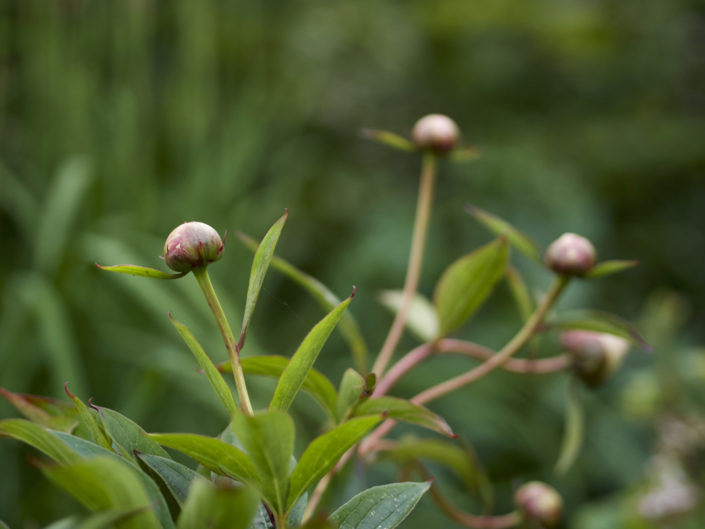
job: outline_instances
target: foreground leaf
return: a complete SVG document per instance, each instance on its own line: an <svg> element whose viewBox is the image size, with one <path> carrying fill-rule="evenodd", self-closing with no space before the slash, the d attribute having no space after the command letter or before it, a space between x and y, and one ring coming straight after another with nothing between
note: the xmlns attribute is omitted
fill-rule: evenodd
<svg viewBox="0 0 705 529"><path fill-rule="evenodd" d="M96 263L97 267L103 270L131 275L160 279L177 279L184 276L189 272L174 273L170 273L147 267L135 265L119 265L103 266Z"/></svg>
<svg viewBox="0 0 705 529"><path fill-rule="evenodd" d="M100 417L104 428L108 435L124 454L136 462L135 451L142 453L157 455L166 458L170 458L169 454L156 442L148 437L146 433L140 426L130 419L115 411L108 408L98 407Z"/></svg>
<svg viewBox="0 0 705 529"><path fill-rule="evenodd" d="M412 333L413 333L425 343L432 341L438 336L439 330L439 326L438 317L432 304L427 298L422 295L417 293L413 299L407 317L405 324ZM384 306L394 314L398 312L401 306L404 295L402 290L385 290L380 293L379 300Z"/></svg>
<svg viewBox="0 0 705 529"><path fill-rule="evenodd" d="M177 529L246 529L256 513L259 503L259 498L256 492L249 488L238 488L214 485L207 480L199 477L193 481L188 497L177 523Z"/></svg>
<svg viewBox="0 0 705 529"><path fill-rule="evenodd" d="M139 514L143 511L147 510L147 507L132 509L114 509L101 512L87 516L72 516L53 523L47 526L43 529L108 529L113 527L121 521L126 520ZM0 528L2 528L3 524L0 524Z"/></svg>
<svg viewBox="0 0 705 529"><path fill-rule="evenodd" d="M546 326L550 328L557 328L563 330L571 330L576 329L607 333L624 338L634 345L646 351L652 351L651 347L641 336L632 324L615 315L600 311L585 310L581 311L571 311L562 313L546 322Z"/></svg>
<svg viewBox="0 0 705 529"><path fill-rule="evenodd" d="M634 260L610 260L598 263L583 277L588 278L598 278L617 273L634 267L638 265L638 261Z"/></svg>
<svg viewBox="0 0 705 529"><path fill-rule="evenodd" d="M371 415L386 413L388 418L395 419L425 427L452 438L456 437L451 428L443 418L429 410L429 409L406 400L394 397L383 396L366 400L357 407L354 414L356 416Z"/></svg>
<svg viewBox="0 0 705 529"><path fill-rule="evenodd" d="M70 448L56 436L43 427L24 419L7 419L0 422L0 437L9 437L25 443L42 452L56 461L63 464L68 464L77 462L81 460L80 456Z"/></svg>
<svg viewBox="0 0 705 529"><path fill-rule="evenodd" d="M344 373L339 387L336 414L336 422L340 422L344 420L351 409L360 402L366 383L362 376L353 369L349 368Z"/></svg>
<svg viewBox="0 0 705 529"><path fill-rule="evenodd" d="M504 239L500 238L481 247L451 264L442 275L436 287L434 295L434 305L440 321L440 336L444 336L461 325L475 313L489 296L498 280L505 274L508 256L508 248Z"/></svg>
<svg viewBox="0 0 705 529"><path fill-rule="evenodd" d="M102 428L100 421L95 415L96 412L89 410L82 400L72 393L68 388L68 384L65 384L65 392L73 402L77 411L80 423L86 430L89 434L93 442L107 449L111 449L110 442Z"/></svg>
<svg viewBox="0 0 705 529"><path fill-rule="evenodd" d="M155 473L159 477L180 507L186 500L191 482L199 476L194 470L173 460L156 455L138 453L137 457Z"/></svg>
<svg viewBox="0 0 705 529"><path fill-rule="evenodd" d="M472 205L468 205L465 210L490 231L499 236L504 235L510 244L526 256L537 262L541 262L541 256L543 251L533 240L510 224L502 219L479 208Z"/></svg>
<svg viewBox="0 0 705 529"><path fill-rule="evenodd" d="M358 494L335 511L331 517L340 529L392 529L398 526L408 515L423 495L430 487L430 482L418 483L409 482L405 483L394 483L370 488Z"/></svg>
<svg viewBox="0 0 705 529"><path fill-rule="evenodd" d="M584 435L584 413L582 405L579 398L577 385L574 380L570 380L566 400L566 409L563 439L557 462L555 466L555 471L560 475L565 474L572 466L579 454L582 446Z"/></svg>
<svg viewBox="0 0 705 529"><path fill-rule="evenodd" d="M77 423L77 412L75 408L69 404L58 400L47 397L15 393L9 391L0 386L0 394L22 414L28 419L35 423L51 429L68 432L74 429Z"/></svg>

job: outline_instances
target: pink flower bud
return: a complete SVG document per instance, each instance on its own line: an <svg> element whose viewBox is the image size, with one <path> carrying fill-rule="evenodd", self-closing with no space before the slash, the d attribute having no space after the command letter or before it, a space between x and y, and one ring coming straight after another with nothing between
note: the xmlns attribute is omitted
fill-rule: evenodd
<svg viewBox="0 0 705 529"><path fill-rule="evenodd" d="M592 387L596 387L606 380L618 369L630 347L629 341L611 334L582 330L570 330L562 333L560 339L561 345L567 349L573 357L574 369L579 378Z"/></svg>
<svg viewBox="0 0 705 529"><path fill-rule="evenodd" d="M460 134L457 124L450 118L444 115L438 114L430 114L417 121L412 130L412 139L417 148L424 150L429 150L437 154L445 154L453 150L456 146L459 140Z"/></svg>
<svg viewBox="0 0 705 529"><path fill-rule="evenodd" d="M199 222L185 222L173 230L166 239L164 250L164 256L167 266L173 270L180 272L187 272L195 268L203 267L221 258L224 247L223 242L216 230L206 224Z"/></svg>
<svg viewBox="0 0 705 529"><path fill-rule="evenodd" d="M551 244L546 251L544 258L544 262L550 269L559 274L575 276L583 276L594 267L596 260L596 253L595 249L588 239L572 233L565 233Z"/></svg>
<svg viewBox="0 0 705 529"><path fill-rule="evenodd" d="M527 521L536 522L547 528L551 528L557 526L561 518L563 505L562 498L555 489L539 481L532 481L521 486L515 493L515 501L520 510Z"/></svg>

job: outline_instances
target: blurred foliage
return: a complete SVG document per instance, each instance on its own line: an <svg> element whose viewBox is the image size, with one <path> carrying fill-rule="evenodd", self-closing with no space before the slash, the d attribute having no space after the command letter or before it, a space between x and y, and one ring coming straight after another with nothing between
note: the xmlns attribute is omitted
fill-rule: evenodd
<svg viewBox="0 0 705 529"><path fill-rule="evenodd" d="M2 0L0 10L0 250L0 387L60 397L64 384L132 417L151 430L196 430L214 434L225 418L166 316L169 310L188 324L212 356L226 357L194 281L156 282L99 273L91 263L132 262L157 266L164 236L180 221L199 219L231 234L238 228L259 238L287 206L291 216L280 243L280 255L325 283L340 297L359 286L353 309L373 348L380 346L391 317L375 302L378 290L401 287L407 257L419 160L358 139L360 127L382 128L407 134L416 118L429 112L446 112L459 122L466 142L483 148L483 159L471 165L442 166L420 291L428 294L446 264L490 238L463 210L469 202L509 220L544 245L566 230L590 237L603 258L638 258L642 264L633 272L572 288L564 305L590 305L635 317L653 286L665 286L686 296L691 315L670 342L655 341L661 319L645 321L642 331L657 344L655 358L634 355L618 379L586 398L588 437L577 467L558 482L550 472L560 441L564 390L560 377L524 380L504 372L438 402L434 408L474 445L496 487L498 509L509 505L515 476L552 481L566 495L570 528L617 526L644 513L621 491L658 472L651 453L663 453L663 416L653 408L638 421L625 418L616 405L622 384L643 386L636 394L667 400L679 425L702 424L702 389L683 390L678 369L702 375L703 351L681 354L691 342L705 343L701 322L705 320L705 177L705 12L702 0L426 1L289 2L113 0ZM245 351L288 355L320 315L319 306L296 286L273 273L267 278ZM28 452L5 440L0 445L0 518L18 527L35 527L77 509L23 461ZM211 269L227 312L236 318L243 306L251 255L231 237L224 259ZM502 344L517 324L508 293L501 293L462 333L492 347ZM399 392L410 394L461 369L467 360L445 360L400 384ZM316 365L336 381L351 362L342 339L330 343ZM406 524L426 528L439 514L426 499ZM517 263L532 284L545 288L547 274L530 262ZM322 418L294 405L313 435ZM670 468L696 469L669 452ZM702 494L702 468L687 480ZM699 527L695 513L681 523L669 527ZM455 494L456 503L471 509L473 500ZM267 392L255 393L255 406L264 405ZM629 527L653 527L634 520ZM2 417L13 414L2 402Z"/></svg>

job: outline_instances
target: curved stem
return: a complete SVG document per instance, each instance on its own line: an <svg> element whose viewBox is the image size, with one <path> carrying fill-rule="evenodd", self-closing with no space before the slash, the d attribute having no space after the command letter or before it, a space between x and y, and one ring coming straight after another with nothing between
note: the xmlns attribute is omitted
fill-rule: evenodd
<svg viewBox="0 0 705 529"><path fill-rule="evenodd" d="M433 355L436 351L434 343L428 343L417 347L408 353L392 366L385 376L377 383L374 391L372 397L378 397L386 394L396 382L415 366L427 358Z"/></svg>
<svg viewBox="0 0 705 529"><path fill-rule="evenodd" d="M422 164L421 178L409 260L401 304L380 352L371 371L379 377L382 376L401 337L408 314L417 289L423 258L427 231L430 215L437 161L437 157L432 153L425 153Z"/></svg>
<svg viewBox="0 0 705 529"><path fill-rule="evenodd" d="M206 267L194 268L193 272L212 312L215 318L227 350L230 363L232 367L233 374L241 408L248 415L253 415L253 411L246 385L240 359L238 346L223 310L218 299L209 277Z"/></svg>

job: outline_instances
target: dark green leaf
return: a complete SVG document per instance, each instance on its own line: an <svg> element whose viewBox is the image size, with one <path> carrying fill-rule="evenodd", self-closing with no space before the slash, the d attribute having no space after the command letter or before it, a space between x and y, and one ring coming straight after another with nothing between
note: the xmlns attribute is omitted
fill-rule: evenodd
<svg viewBox="0 0 705 529"><path fill-rule="evenodd" d="M555 469L556 473L562 475L566 473L574 463L580 452L584 436L584 413L582 405L579 398L577 385L574 380L570 380L566 397L566 406L565 423L562 443Z"/></svg>
<svg viewBox="0 0 705 529"><path fill-rule="evenodd" d="M0 386L0 394L10 402L20 413L33 422L54 430L65 431L71 431L77 425L77 410L72 406L64 402L46 397L32 395L13 393Z"/></svg>
<svg viewBox="0 0 705 529"><path fill-rule="evenodd" d="M432 304L427 298L422 295L417 293L413 299L405 323L409 330L422 340L424 343L432 341L438 336L439 328L438 316ZM380 293L379 300L384 306L394 314L398 312L401 306L404 295L402 290L385 290Z"/></svg>
<svg viewBox="0 0 705 529"><path fill-rule="evenodd" d="M543 250L530 238L505 221L481 209L471 205L467 205L466 211L470 214L491 232L497 235L505 235L509 243L526 256L537 262L541 262L541 257Z"/></svg>
<svg viewBox="0 0 705 529"><path fill-rule="evenodd" d="M641 349L648 351L652 350L650 346L640 335L632 324L615 315L604 312L589 310L582 310L580 311L571 311L560 314L546 322L546 326L566 330L579 329L605 333L614 335L625 339Z"/></svg>
<svg viewBox="0 0 705 529"><path fill-rule="evenodd" d="M610 260L599 263L583 277L588 278L597 278L617 273L634 267L638 265L638 261L634 260Z"/></svg>
<svg viewBox="0 0 705 529"><path fill-rule="evenodd" d="M359 403L366 385L365 381L359 373L349 367L343 374L338 392L337 409L336 414L337 418L337 422L342 422L351 408L355 405Z"/></svg>
<svg viewBox="0 0 705 529"><path fill-rule="evenodd" d="M287 503L289 509L303 493L312 485L322 478L339 460L345 452L365 436L383 418L380 416L371 416L352 419L313 440L305 450L290 477L290 485Z"/></svg>
<svg viewBox="0 0 705 529"><path fill-rule="evenodd" d="M363 137L396 149L408 152L412 152L416 150L415 145L409 140L395 133L389 131L370 129L362 129L361 134Z"/></svg>
<svg viewBox="0 0 705 529"><path fill-rule="evenodd" d="M167 458L171 456L156 442L148 437L145 431L138 425L130 419L115 411L108 408L99 407L99 413L106 433L121 450L126 455L136 461L134 451L142 453L157 455Z"/></svg>
<svg viewBox="0 0 705 529"><path fill-rule="evenodd" d="M103 266L96 263L97 268L104 270L131 275L160 279L177 279L184 276L189 272L175 273L170 273L147 267L135 265L119 265Z"/></svg>
<svg viewBox="0 0 705 529"><path fill-rule="evenodd" d="M27 444L42 452L56 461L63 464L67 464L80 461L80 456L70 448L55 435L50 431L39 425L33 423L24 419L7 419L0 422L0 437L9 437L18 440Z"/></svg>
<svg viewBox="0 0 705 529"><path fill-rule="evenodd" d="M332 520L337 524L339 529L392 529L398 526L408 515L423 495L430 487L430 482L418 483L409 482L405 483L394 483L370 488L358 494L335 511L331 516Z"/></svg>
<svg viewBox="0 0 705 529"><path fill-rule="evenodd" d="M504 239L500 238L479 248L456 261L447 268L438 282L434 295L434 303L440 322L440 335L444 336L464 323L483 303L487 299L498 280L505 274L508 256L508 248Z"/></svg>
<svg viewBox="0 0 705 529"><path fill-rule="evenodd" d="M388 418L396 419L425 427L452 438L457 437L443 418L424 407L403 399L394 397L382 396L364 401L357 407L354 414L356 416L371 415L386 413Z"/></svg>
<svg viewBox="0 0 705 529"><path fill-rule="evenodd" d="M305 338L293 356L280 378L270 404L270 408L280 408L287 411L299 390L302 386L324 344L339 321L354 295L354 293L334 309L319 322L314 327Z"/></svg>
<svg viewBox="0 0 705 529"><path fill-rule="evenodd" d="M259 499L257 493L249 488L235 488L222 485L215 485L204 479L198 478L193 481L188 497L177 523L177 529L244 529L248 527L258 509Z"/></svg>
<svg viewBox="0 0 705 529"><path fill-rule="evenodd" d="M191 482L199 475L195 471L175 461L157 455L137 453L137 457L156 473L170 492L180 507L185 502Z"/></svg>

